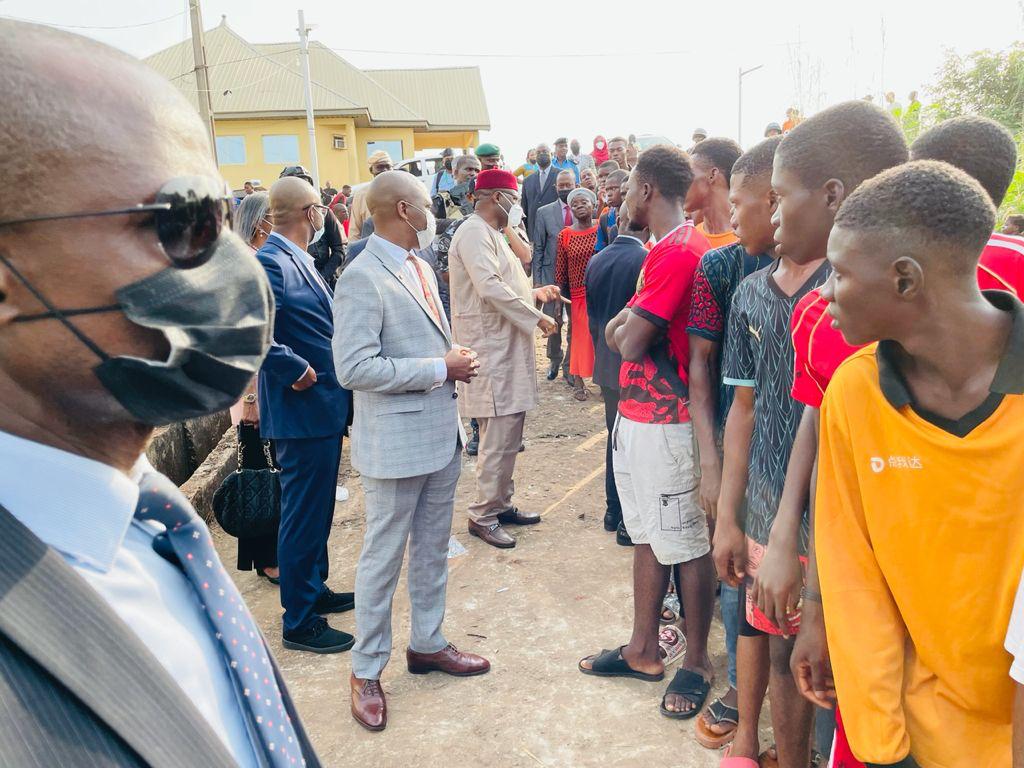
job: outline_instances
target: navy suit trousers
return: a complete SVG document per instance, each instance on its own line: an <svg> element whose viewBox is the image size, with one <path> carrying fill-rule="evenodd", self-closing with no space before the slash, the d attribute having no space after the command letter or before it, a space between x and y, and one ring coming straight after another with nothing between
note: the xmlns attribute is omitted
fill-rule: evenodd
<svg viewBox="0 0 1024 768"><path fill-rule="evenodd" d="M333 519L337 481L342 449L342 433L324 437L287 439L275 439L276 457L281 469L281 520L278 545L281 605L284 609L283 629L286 634L303 632L310 629L317 616L313 606L324 589L328 573L327 544Z"/></svg>

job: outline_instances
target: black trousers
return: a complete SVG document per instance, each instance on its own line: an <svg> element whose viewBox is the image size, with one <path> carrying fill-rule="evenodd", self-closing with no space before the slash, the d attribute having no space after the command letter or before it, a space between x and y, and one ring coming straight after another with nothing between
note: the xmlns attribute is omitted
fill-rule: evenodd
<svg viewBox="0 0 1024 768"><path fill-rule="evenodd" d="M278 533L274 533L256 537L243 537L238 539L237 569L243 571L273 568L278 566L277 545ZM242 469L260 469L266 467L266 460L258 427L241 423L237 428L238 439L242 449ZM270 441L270 454L273 459L275 455L273 441Z"/></svg>
<svg viewBox="0 0 1024 768"><path fill-rule="evenodd" d="M621 519L622 510L614 478L612 454L612 435L619 402L619 390L602 386L601 391L604 401L605 417L608 434L606 445L606 475L605 479L606 497L606 512Z"/></svg>

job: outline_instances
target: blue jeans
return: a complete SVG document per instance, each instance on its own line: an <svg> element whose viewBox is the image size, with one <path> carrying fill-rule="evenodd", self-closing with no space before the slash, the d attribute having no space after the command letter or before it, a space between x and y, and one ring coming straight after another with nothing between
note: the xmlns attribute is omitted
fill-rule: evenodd
<svg viewBox="0 0 1024 768"><path fill-rule="evenodd" d="M728 658L728 677L730 686L736 689L736 654L739 612L739 595L738 589L722 582L720 594L720 605L723 625L725 630L726 646Z"/></svg>

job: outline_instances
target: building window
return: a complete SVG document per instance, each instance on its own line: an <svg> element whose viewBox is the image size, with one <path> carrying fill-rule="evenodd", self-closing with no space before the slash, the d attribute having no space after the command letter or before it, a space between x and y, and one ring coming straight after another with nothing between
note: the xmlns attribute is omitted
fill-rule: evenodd
<svg viewBox="0 0 1024 768"><path fill-rule="evenodd" d="M333 142L333 148L336 150L345 150L347 147L347 143L345 135L339 135L335 134L332 138Z"/></svg>
<svg viewBox="0 0 1024 768"><path fill-rule="evenodd" d="M216 136L216 148L218 163L221 165L244 165L246 162L246 150L244 136Z"/></svg>
<svg viewBox="0 0 1024 768"><path fill-rule="evenodd" d="M264 135L262 139L264 160L265 164L296 164L300 163L299 152L299 139L297 135Z"/></svg>
<svg viewBox="0 0 1024 768"><path fill-rule="evenodd" d="M367 159L375 152L382 150L388 153L393 163L396 164L403 158L403 143L400 141L373 141L367 142Z"/></svg>

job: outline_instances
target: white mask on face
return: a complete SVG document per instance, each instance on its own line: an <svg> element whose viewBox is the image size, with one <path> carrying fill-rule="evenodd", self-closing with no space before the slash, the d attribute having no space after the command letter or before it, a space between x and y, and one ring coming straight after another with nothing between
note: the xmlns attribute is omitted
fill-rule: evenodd
<svg viewBox="0 0 1024 768"><path fill-rule="evenodd" d="M524 215L524 211L522 207L518 202L510 206L506 212L509 226L514 228L519 226L522 221Z"/></svg>
<svg viewBox="0 0 1024 768"><path fill-rule="evenodd" d="M413 228L416 234L419 249L423 250L429 247L432 243L435 236L436 228L436 220L434 214L429 210L423 209L406 202L409 207L421 211L425 216L426 221L424 229L418 230L406 219L406 223Z"/></svg>
<svg viewBox="0 0 1024 768"><path fill-rule="evenodd" d="M323 235L325 230L325 219L323 216L321 225L319 229L314 229L309 245L310 246L318 242ZM310 224L313 225L312 222L313 222L312 217L310 217ZM314 207L309 210L316 210Z"/></svg>

